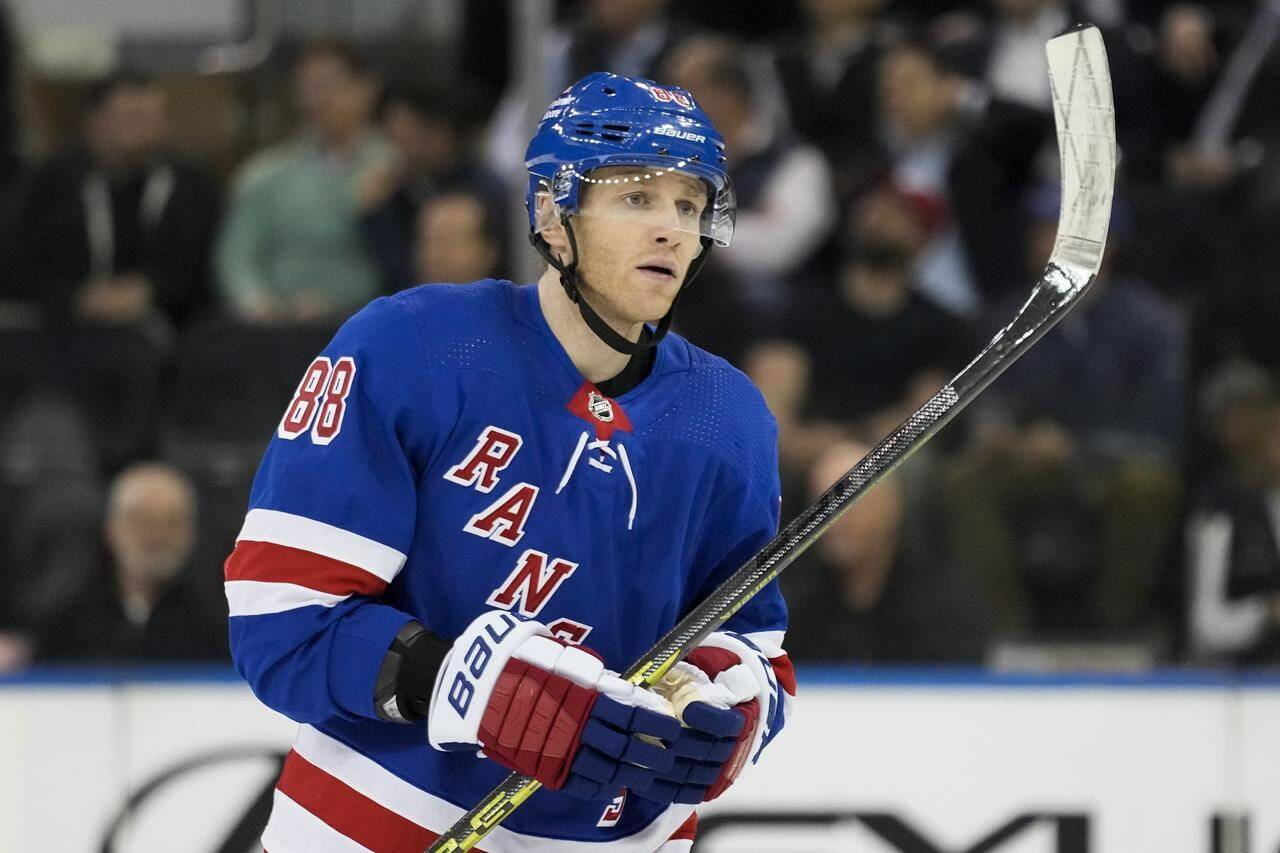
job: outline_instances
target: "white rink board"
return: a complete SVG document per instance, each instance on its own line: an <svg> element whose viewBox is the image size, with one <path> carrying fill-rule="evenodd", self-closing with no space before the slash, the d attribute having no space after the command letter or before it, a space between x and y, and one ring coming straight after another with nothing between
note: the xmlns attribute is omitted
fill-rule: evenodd
<svg viewBox="0 0 1280 853"><path fill-rule="evenodd" d="M1165 677L1113 685L1067 680L1034 685L976 675L904 679L872 673L839 685L826 671L807 684L803 670L797 715L759 765L744 776L730 793L701 812L707 822L730 813L824 812L845 817L839 824L764 826L733 824L710 831L699 851L847 851L857 853L962 853L1021 815L1059 815L1086 825L1085 847L1061 847L1055 817L1028 819L991 853L1210 853L1210 824L1215 813L1247 813L1253 845L1246 853L1271 853L1280 847L1280 682L1235 689L1225 679ZM285 750L296 726L258 704L245 686L225 678L130 683L98 678L83 684L37 678L0 684L0 851L95 852L126 797L157 774L208 752L236 747ZM249 757L187 772L143 802L136 820L120 837L119 853L214 850L270 778L270 759ZM890 844L859 816L873 814L910 828L927 846Z"/></svg>
<svg viewBox="0 0 1280 853"><path fill-rule="evenodd" d="M795 723L780 736L755 772L740 779L733 796L702 810L706 818L724 811L843 810L892 813L911 826L942 852L965 851L1017 816L1036 812L1081 813L1089 818L1090 851L1113 853L1207 853L1212 814L1240 804L1232 792L1229 721L1236 703L1253 701L1222 690L1063 688L1016 689L858 688L823 687L804 691ZM802 848L893 853L900 850L853 824L830 834L829 844ZM1274 776L1280 766L1280 716L1273 713L1268 725L1258 725L1251 761ZM1047 827L1030 828L997 849L1011 853L1058 853L1053 831ZM1264 810L1280 816L1279 787L1259 784L1243 796L1257 823ZM713 852L779 849L777 836L752 847L748 837L735 833L735 839L707 845Z"/></svg>

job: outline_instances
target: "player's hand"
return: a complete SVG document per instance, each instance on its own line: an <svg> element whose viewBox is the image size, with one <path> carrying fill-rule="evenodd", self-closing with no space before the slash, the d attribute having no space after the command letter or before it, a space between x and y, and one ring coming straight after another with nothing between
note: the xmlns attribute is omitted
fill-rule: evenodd
<svg viewBox="0 0 1280 853"><path fill-rule="evenodd" d="M758 757L771 707L781 698L773 668L758 648L740 635L729 632L716 632L671 669L653 689L670 700L684 724L681 735L669 748L677 757L671 770L657 772L653 784L644 791L635 792L641 796L671 802L694 804L715 799L733 783L749 760Z"/></svg>
<svg viewBox="0 0 1280 853"><path fill-rule="evenodd" d="M554 639L543 624L519 619L505 611L490 611L475 619L455 642L439 671L428 714L428 732L433 747L444 750L481 748L490 759L540 781L544 786L586 799L613 797L622 786L639 793L649 788L657 772L671 772L676 755L665 746L681 737L681 727L669 702L657 694L631 684L610 671L592 654Z"/></svg>

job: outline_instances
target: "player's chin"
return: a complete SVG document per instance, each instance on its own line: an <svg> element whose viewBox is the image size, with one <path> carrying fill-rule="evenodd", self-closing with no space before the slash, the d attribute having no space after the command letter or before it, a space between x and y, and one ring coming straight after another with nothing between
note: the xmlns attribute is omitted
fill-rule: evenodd
<svg viewBox="0 0 1280 853"><path fill-rule="evenodd" d="M670 311L673 298L655 298L633 302L631 314L632 321L652 324L656 324Z"/></svg>
<svg viewBox="0 0 1280 853"><path fill-rule="evenodd" d="M665 314L679 291L681 279L674 275L659 275L643 270L636 270L632 277L632 285L629 292L636 298L636 302L647 309L662 308L657 314L658 318Z"/></svg>

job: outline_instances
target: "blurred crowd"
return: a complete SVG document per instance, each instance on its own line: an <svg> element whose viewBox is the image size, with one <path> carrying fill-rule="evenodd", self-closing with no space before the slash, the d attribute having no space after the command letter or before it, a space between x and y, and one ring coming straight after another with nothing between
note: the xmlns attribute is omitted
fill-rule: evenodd
<svg viewBox="0 0 1280 853"><path fill-rule="evenodd" d="M862 501L782 578L791 609L790 651L798 661L1133 667L1165 662L1280 665L1280 0L1192 3L1151 0L812 0L746 5L730 16L718 2L563 0L541 49L545 103L583 73L605 69L689 88L726 138L739 207L733 247L716 253L680 303L678 331L748 372L779 420L785 524L970 360L1017 311L1052 250L1059 208L1058 158L1043 44L1074 21L1101 27L1112 67L1121 165L1103 274L1083 304L934 440ZM334 39L283 41L252 80L229 80L241 116L288 117L234 126L222 161L178 139L193 110L167 75L129 67L79 86L67 132L38 139L29 124L41 105L23 66L22 35L7 12L0 24L0 672L35 662L155 662L227 658L220 566L237 534L255 465L303 369L340 323L372 298L418 284L526 276L532 250L519 239L531 86L515 70L506 2L471 0L447 49L397 49Z"/></svg>

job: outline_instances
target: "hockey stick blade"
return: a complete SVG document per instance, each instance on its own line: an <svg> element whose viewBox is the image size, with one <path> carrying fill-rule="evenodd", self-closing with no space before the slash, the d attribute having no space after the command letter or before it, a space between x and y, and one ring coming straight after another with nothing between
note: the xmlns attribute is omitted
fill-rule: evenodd
<svg viewBox="0 0 1280 853"><path fill-rule="evenodd" d="M868 490L928 440L1039 339L1075 305L1095 279L1101 265L1110 216L1117 157L1110 75L1101 35L1095 27L1083 24L1053 38L1046 47L1061 165L1062 204L1054 249L1045 271L1015 318L959 374L874 448L846 474L686 616L624 674L632 683L651 685L790 565ZM515 772L478 805L460 819L427 850L432 853L471 849L541 786L537 781Z"/></svg>

